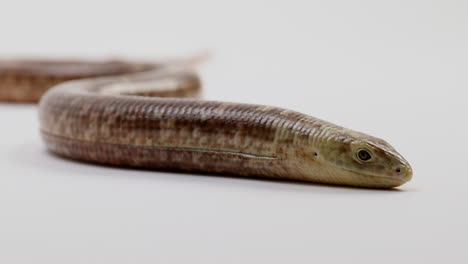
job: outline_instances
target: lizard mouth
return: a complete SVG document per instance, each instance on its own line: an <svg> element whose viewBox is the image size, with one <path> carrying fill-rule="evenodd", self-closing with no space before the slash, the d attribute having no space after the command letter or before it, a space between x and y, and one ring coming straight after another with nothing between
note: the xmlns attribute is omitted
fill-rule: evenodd
<svg viewBox="0 0 468 264"><path fill-rule="evenodd" d="M409 181L412 177L412 173L411 169L408 169L406 173L404 175L398 176L391 176L374 174L359 172L349 169L345 169L347 172L353 175L358 178L362 178L362 181L368 182L368 185L373 186L377 184L381 187L386 188L391 188L399 186Z"/></svg>

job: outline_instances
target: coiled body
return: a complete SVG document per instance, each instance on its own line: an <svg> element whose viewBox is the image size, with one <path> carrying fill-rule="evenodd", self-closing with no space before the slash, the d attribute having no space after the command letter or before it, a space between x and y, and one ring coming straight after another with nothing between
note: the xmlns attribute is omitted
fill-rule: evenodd
<svg viewBox="0 0 468 264"><path fill-rule="evenodd" d="M41 133L48 149L55 153L70 158L106 164L215 173L249 176L288 179L357 186L386 188L400 185L411 178L411 167L392 147L382 140L340 127L304 114L275 107L199 100L195 99L200 88L200 81L195 73L180 66L113 62L90 65L84 62L70 62L52 72L50 65L56 67L59 63L33 67L32 73L21 69L21 65L33 65L23 61L14 66L3 66L3 76L0 69L0 95L11 101L34 101L31 90L42 82L43 88L35 88L39 95L51 85L68 79L85 78L57 85L43 96L39 105ZM374 160L370 162L357 159L354 153L364 145ZM44 77L39 75L37 68L45 71ZM112 75L107 77L91 78L98 75ZM15 86L13 80L23 84ZM71 67L64 73L59 71ZM27 96L21 95L21 88Z"/></svg>

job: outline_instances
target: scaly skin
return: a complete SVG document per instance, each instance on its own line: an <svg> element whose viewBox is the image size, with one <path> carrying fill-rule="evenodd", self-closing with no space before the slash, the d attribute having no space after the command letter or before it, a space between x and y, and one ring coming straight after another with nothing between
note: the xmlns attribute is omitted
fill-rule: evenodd
<svg viewBox="0 0 468 264"><path fill-rule="evenodd" d="M115 61L99 63L83 62L58 62L10 61L0 63L0 99L11 101L36 101L47 90L39 105L41 133L48 149L55 153L69 158L105 164L228 174L235 175L288 179L364 187L385 188L396 187L410 180L412 176L412 169L407 161L383 140L350 130L307 115L275 107L199 100L195 99L200 88L200 83L196 74L188 69L174 65L136 64ZM81 79L60 84L49 90L50 86L70 79Z"/></svg>

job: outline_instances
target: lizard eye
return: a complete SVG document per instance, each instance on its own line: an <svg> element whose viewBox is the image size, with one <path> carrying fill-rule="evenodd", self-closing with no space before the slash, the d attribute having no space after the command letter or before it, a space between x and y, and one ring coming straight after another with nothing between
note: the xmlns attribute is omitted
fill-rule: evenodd
<svg viewBox="0 0 468 264"><path fill-rule="evenodd" d="M363 149L359 149L357 153L357 157L360 161L364 161L364 162L368 161L372 159L372 155L371 154L368 150Z"/></svg>

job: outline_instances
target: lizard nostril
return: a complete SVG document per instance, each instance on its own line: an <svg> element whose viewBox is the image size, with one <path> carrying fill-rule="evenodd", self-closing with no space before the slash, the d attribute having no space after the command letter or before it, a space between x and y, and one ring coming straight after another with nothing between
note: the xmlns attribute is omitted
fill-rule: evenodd
<svg viewBox="0 0 468 264"><path fill-rule="evenodd" d="M396 170L397 173L400 173L401 172L401 168L399 167L397 167Z"/></svg>

